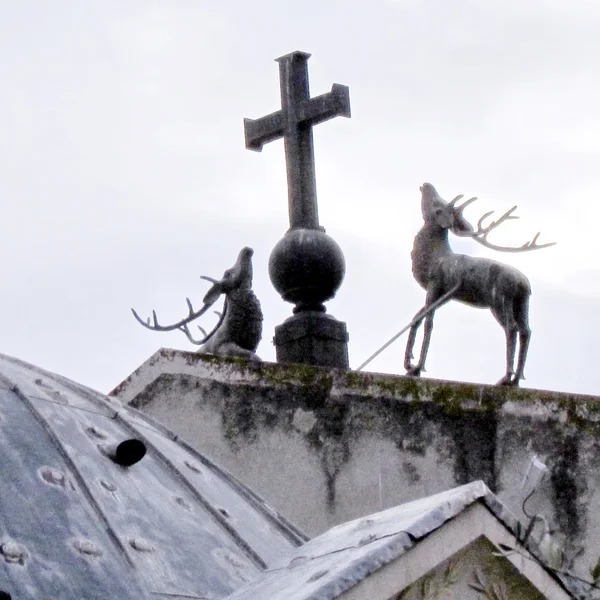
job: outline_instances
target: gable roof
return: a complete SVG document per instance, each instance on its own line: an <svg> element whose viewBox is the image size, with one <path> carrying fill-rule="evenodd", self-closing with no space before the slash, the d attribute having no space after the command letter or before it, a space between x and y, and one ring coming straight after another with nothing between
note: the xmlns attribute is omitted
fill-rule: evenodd
<svg viewBox="0 0 600 600"><path fill-rule="evenodd" d="M352 588L417 545L425 538L462 513L471 506L480 502L517 539L523 539L523 529L518 521L497 499L482 481L477 481L439 494L391 508L373 515L340 525L311 540L283 559L255 582L231 595L227 600L254 600L260 598L295 600L333 600ZM563 589L567 597L577 597L575 584L564 577L558 578L555 572L541 564L549 577ZM542 559L540 548L531 540L525 542L528 551L538 558Z"/></svg>

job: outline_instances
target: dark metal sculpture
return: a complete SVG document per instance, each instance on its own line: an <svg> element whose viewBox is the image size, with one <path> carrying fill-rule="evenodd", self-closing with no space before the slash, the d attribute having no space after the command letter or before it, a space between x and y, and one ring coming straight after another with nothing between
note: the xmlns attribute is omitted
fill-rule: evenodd
<svg viewBox="0 0 600 600"><path fill-rule="evenodd" d="M193 344L201 345L199 352L223 356L239 356L260 360L255 353L261 338L263 317L259 301L252 290L252 281L253 275L252 262L253 250L247 246L240 251L236 262L232 268L226 270L221 280L216 280L206 276L201 278L214 283L203 299L203 307L195 311L189 299L186 298L189 310L188 316L172 325L160 325L154 310L152 320L143 321L133 308L133 314L137 321L145 327L155 331L167 331L178 330L183 332ZM199 341L193 337L189 329L188 324L206 313L222 294L225 295L225 302L217 324L209 334L199 327L204 336Z"/></svg>
<svg viewBox="0 0 600 600"><path fill-rule="evenodd" d="M288 190L290 229L273 249L269 262L269 274L274 287L284 300L294 303L294 315L276 328L274 341L279 362L302 363L323 366L348 367L347 331L344 323L326 314L324 302L334 297L342 282L346 270L342 250L319 223L317 201L312 126L338 116L350 117L349 88L335 83L331 91L316 97L310 97L307 61L311 54L297 51L277 59L280 71L281 109L262 118L244 120L246 148L260 152L264 144L283 137L285 147Z"/></svg>
<svg viewBox="0 0 600 600"><path fill-rule="evenodd" d="M424 368L432 331L435 308L451 299L479 308L490 308L493 315L505 331L506 339L506 374L497 384L516 386L524 376L524 369L531 332L528 323L528 308L531 291L528 278L515 268L489 259L456 254L451 250L448 240L448 230L459 236L466 236L491 249L509 252L524 252L548 247L554 244L537 244L539 233L532 240L517 248L498 246L488 241L489 234L504 222L518 217L514 216L515 206L487 226L482 223L494 212L485 213L479 220L476 231L462 215L464 209L477 198L472 198L457 206L458 201L464 196L458 196L448 203L439 196L433 185L425 182L420 189L422 193L422 212L425 223L415 237L413 250L411 254L413 274L416 280L427 292L425 305L416 315L411 326L406 348L404 365L408 375L420 375ZM419 361L413 366L411 359L417 331L424 319L424 334ZM519 350L516 371L514 367L517 339L519 339Z"/></svg>

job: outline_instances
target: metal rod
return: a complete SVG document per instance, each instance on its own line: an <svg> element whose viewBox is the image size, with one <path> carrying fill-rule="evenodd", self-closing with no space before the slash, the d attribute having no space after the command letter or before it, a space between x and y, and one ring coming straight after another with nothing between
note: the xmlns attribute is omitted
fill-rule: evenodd
<svg viewBox="0 0 600 600"><path fill-rule="evenodd" d="M447 302L460 286L458 283L455 287L441 297L430 306L425 308L418 312L410 323L401 330L382 346L356 369L356 371L360 371L386 349L414 325L425 317L426 315L435 310L444 303Z"/></svg>

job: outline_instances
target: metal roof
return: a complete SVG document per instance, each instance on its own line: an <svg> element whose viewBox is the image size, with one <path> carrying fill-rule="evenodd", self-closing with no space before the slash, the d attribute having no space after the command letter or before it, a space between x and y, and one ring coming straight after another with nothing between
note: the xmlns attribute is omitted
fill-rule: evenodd
<svg viewBox="0 0 600 600"><path fill-rule="evenodd" d="M282 556L281 560L254 582L232 594L227 600L333 600L385 565L391 562L416 545L423 538L463 511L474 502L481 501L517 538L522 539L522 528L517 520L485 485L481 480L448 491L391 508L372 515L339 525L311 540L287 556ZM565 589L575 598L584 594L586 588L579 585L576 580L547 569L551 577L557 577ZM525 545L546 569L542 551L532 538Z"/></svg>
<svg viewBox="0 0 600 600"><path fill-rule="evenodd" d="M102 599L220 599L249 583L307 539L303 535L243 485L154 421L112 398L15 359L0 354L0 592L20 599L59 598L63 600ZM131 438L144 443L121 447L121 456L117 456L116 445ZM140 459L144 446L147 451L140 461L128 466L116 463Z"/></svg>

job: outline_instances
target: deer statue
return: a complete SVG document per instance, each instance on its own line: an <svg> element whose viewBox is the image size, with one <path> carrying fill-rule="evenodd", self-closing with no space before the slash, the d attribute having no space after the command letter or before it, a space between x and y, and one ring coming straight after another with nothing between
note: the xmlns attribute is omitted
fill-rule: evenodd
<svg viewBox="0 0 600 600"><path fill-rule="evenodd" d="M427 291L425 306L420 310L412 321L406 348L404 365L408 375L419 376L424 369L431 336L435 309L452 299L478 308L490 308L493 315L504 330L506 337L506 373L497 384L517 387L520 380L524 378L524 370L531 333L528 321L528 309L531 290L528 278L515 268L489 259L456 254L451 250L448 240L448 231L463 237L467 236L487 247L498 251L521 252L544 248L554 244L537 244L539 233L532 240L517 248L497 246L488 241L488 235L504 222L518 217L513 215L516 206L485 227L483 223L493 212L488 212L481 217L476 231L463 216L464 209L478 198L472 198L457 206L458 201L464 196L458 196L450 202L443 201L431 183L424 183L421 187L424 225L415 237L412 253L412 271L416 281ZM413 366L411 359L417 331L424 319L424 333L419 361ZM519 349L516 371L514 365L518 337Z"/></svg>
<svg viewBox="0 0 600 600"><path fill-rule="evenodd" d="M233 267L225 271L221 281L204 276L200 277L214 284L204 296L202 309L195 311L190 300L186 297L189 313L184 319L170 325L160 325L154 310L152 323L149 317L146 322L132 309L133 314L137 321L145 327L155 331L181 330L193 344L202 345L198 352L222 356L240 356L255 360L261 360L255 353L261 338L263 317L259 301L252 290L253 271L252 266L253 249L246 247L241 250ZM217 324L210 333L199 327L204 337L197 341L190 332L188 324L207 312L223 293L225 297L225 302Z"/></svg>

